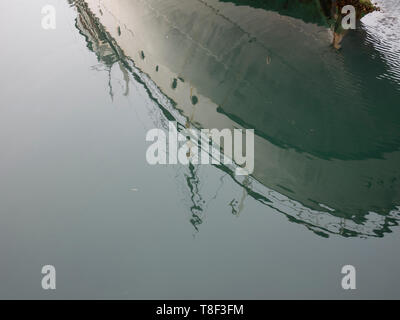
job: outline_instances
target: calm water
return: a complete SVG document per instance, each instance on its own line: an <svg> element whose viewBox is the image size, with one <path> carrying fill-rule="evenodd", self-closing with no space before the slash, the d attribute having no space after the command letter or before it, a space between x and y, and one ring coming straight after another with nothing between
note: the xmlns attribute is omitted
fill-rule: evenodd
<svg viewBox="0 0 400 320"><path fill-rule="evenodd" d="M342 50L336 51L330 46L331 36L319 11L312 7L250 6L248 1L186 0L125 0L105 1L3 0L0 5L2 34L0 135L0 298L62 298L197 299L336 298L400 298L400 228L400 3L395 0L379 0L382 12L366 16L356 30L345 36ZM205 165L177 165L151 166L146 161L146 132L154 127L167 129L169 119L194 128L255 128L255 170L251 177L236 177L229 167ZM49 292L41 289L41 266L53 264L57 271L57 290ZM345 292L341 287L341 266L353 264L357 271L357 290ZM53 4L57 11L57 29L44 31L41 26L41 7Z"/></svg>

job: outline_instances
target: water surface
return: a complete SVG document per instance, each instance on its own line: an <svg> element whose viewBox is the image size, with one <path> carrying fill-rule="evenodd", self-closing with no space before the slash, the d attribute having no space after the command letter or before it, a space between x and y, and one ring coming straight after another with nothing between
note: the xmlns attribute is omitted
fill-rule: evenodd
<svg viewBox="0 0 400 320"><path fill-rule="evenodd" d="M399 166L400 122L399 7L395 1L379 1L384 11L365 17L358 29L345 37L341 52L330 47L330 33L318 17L300 19L298 9L282 11L275 8L252 7L250 2L208 1L53 1L57 11L57 30L42 30L40 23L42 6L49 2L18 0L1 3L3 35L0 134L0 210L1 298L131 298L135 299L216 298L399 298L399 241L400 171ZM146 132L153 128L167 128L169 119L196 128L255 128L255 170L251 177L236 177L229 167L200 165L150 166L146 161ZM53 264L57 271L57 291L47 293L40 288L41 266ZM348 292L341 289L341 266L352 263L357 269L357 290Z"/></svg>

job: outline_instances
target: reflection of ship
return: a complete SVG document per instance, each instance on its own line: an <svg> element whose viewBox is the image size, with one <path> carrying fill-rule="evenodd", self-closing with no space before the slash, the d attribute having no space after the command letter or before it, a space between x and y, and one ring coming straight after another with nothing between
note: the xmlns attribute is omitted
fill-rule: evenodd
<svg viewBox="0 0 400 320"><path fill-rule="evenodd" d="M343 55L339 55L329 47L330 36L326 28L272 12L210 0L116 0L110 1L75 1L81 16L86 15L86 24L77 25L91 42L105 41L114 52L117 60L132 59L135 66L171 100L179 112L196 127L219 128L251 127L256 131L255 149L256 153L253 190L243 184L249 195L280 210L297 222L306 224L308 228L340 233L348 236L360 234L380 236L389 231L389 226L397 224L394 209L400 202L400 154L397 150L400 142L398 99L387 100L384 106L372 89L375 84L382 93L396 91L390 82L359 78Z"/></svg>

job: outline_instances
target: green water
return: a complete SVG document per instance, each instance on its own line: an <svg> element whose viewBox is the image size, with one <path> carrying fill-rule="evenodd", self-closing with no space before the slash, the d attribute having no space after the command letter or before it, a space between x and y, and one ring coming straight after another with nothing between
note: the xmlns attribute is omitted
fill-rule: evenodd
<svg viewBox="0 0 400 320"><path fill-rule="evenodd" d="M399 266L400 168L400 88L399 7L395 1L380 1L386 12L372 15L344 38L342 50L336 51L330 45L330 35L315 7L302 21L303 8L278 8L253 5L249 2L156 0L142 1L40 1L2 1L0 6L3 40L1 66L2 74L0 119L0 298L7 298L239 299L296 298L400 298ZM205 165L149 165L146 161L146 132L154 128L167 129L169 119L196 128L255 128L255 169L251 177L237 177L229 167ZM41 266L53 264L57 271L57 290L45 292L41 287ZM357 290L344 291L341 287L341 266L353 264L357 271ZM57 12L56 30L43 30L41 8L46 4L55 5Z"/></svg>

